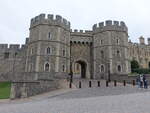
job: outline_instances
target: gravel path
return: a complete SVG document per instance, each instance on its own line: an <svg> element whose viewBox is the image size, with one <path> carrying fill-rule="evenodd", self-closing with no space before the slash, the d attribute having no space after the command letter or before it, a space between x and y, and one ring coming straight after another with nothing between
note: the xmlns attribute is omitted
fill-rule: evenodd
<svg viewBox="0 0 150 113"><path fill-rule="evenodd" d="M0 104L0 113L150 113L150 90L140 89L130 86L124 87L118 86L118 87L98 88L87 88L74 90L51 96L46 95L39 97L41 96L34 97L34 100L27 101L18 103L16 102L10 103ZM43 99L38 99L41 98Z"/></svg>

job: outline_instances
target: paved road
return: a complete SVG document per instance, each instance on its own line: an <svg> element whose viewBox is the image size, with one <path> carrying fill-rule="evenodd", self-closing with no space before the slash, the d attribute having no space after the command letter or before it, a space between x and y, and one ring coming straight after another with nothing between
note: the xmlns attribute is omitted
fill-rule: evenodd
<svg viewBox="0 0 150 113"><path fill-rule="evenodd" d="M78 89L70 91L65 92L62 94L52 95L54 96L44 95L34 97L28 100L19 102L15 101L10 103L6 103L0 104L0 113L150 113L150 90L140 89L130 86L125 87L117 86L119 87L101 88L92 88Z"/></svg>

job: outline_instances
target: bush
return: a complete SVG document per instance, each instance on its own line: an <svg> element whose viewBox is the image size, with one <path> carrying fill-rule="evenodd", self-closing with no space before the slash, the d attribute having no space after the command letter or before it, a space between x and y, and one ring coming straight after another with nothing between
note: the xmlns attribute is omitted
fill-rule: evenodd
<svg viewBox="0 0 150 113"><path fill-rule="evenodd" d="M145 74L150 74L150 69L138 68L136 69L132 69L132 73Z"/></svg>
<svg viewBox="0 0 150 113"><path fill-rule="evenodd" d="M139 64L136 60L132 60L131 63L131 69L138 69L139 68Z"/></svg>

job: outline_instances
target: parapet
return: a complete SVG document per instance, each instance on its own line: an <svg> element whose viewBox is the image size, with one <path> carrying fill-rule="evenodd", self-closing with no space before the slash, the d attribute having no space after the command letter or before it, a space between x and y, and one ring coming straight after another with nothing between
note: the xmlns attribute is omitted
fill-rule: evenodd
<svg viewBox="0 0 150 113"><path fill-rule="evenodd" d="M20 45L18 44L10 44L9 48L12 49L20 49Z"/></svg>
<svg viewBox="0 0 150 113"><path fill-rule="evenodd" d="M51 14L46 15L44 14L39 14L41 15L37 16L36 17L31 19L31 21L30 28L40 24L46 24L60 26L69 30L70 30L70 22L68 21L64 18L61 17L63 16L57 15L55 16Z"/></svg>
<svg viewBox="0 0 150 113"><path fill-rule="evenodd" d="M92 31L90 30L80 30L76 29L72 30L73 29L69 30L73 33L92 33Z"/></svg>
<svg viewBox="0 0 150 113"><path fill-rule="evenodd" d="M71 36L79 36L88 37L92 37L93 31L87 30L78 30L76 29L72 30L71 28L70 33L71 31Z"/></svg>
<svg viewBox="0 0 150 113"><path fill-rule="evenodd" d="M128 29L126 25L123 21L119 21L121 22L117 21L108 20L104 22L100 22L99 24L95 24L93 25L93 29L94 33L108 31L119 31L128 32Z"/></svg>
<svg viewBox="0 0 150 113"><path fill-rule="evenodd" d="M23 44L21 45L21 49L23 49L27 46L24 44Z"/></svg>
<svg viewBox="0 0 150 113"><path fill-rule="evenodd" d="M0 44L0 49L7 49L8 48L8 44Z"/></svg>
<svg viewBox="0 0 150 113"><path fill-rule="evenodd" d="M3 50L10 50L8 49L13 50L17 50L21 49L19 44L9 44L11 45L5 44L0 44L0 49Z"/></svg>
<svg viewBox="0 0 150 113"><path fill-rule="evenodd" d="M25 44L28 44L29 42L29 38L27 37L25 41Z"/></svg>

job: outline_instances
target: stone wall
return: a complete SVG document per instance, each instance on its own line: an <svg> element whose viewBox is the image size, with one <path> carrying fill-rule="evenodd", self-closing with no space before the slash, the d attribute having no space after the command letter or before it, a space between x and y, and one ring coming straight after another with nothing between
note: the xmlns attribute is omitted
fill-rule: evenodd
<svg viewBox="0 0 150 113"><path fill-rule="evenodd" d="M16 82L12 82L11 91L11 93L10 98L12 99L19 98L23 98L27 97L32 96L46 92L57 89L58 87L58 85L56 81L50 80L43 80L39 81L24 81Z"/></svg>
<svg viewBox="0 0 150 113"><path fill-rule="evenodd" d="M124 79L127 83L132 83L133 79L134 80L136 81L137 77L137 75L131 76L126 75L122 75L112 74L114 75L110 75L110 80L112 81L117 80L119 82L123 82ZM150 75L145 75L147 80L148 80L148 84L150 84Z"/></svg>
<svg viewBox="0 0 150 113"><path fill-rule="evenodd" d="M146 43L142 44L129 42L128 44L129 46L129 54L128 52L130 59L130 60L134 60L138 61L139 64L141 68L150 68L150 46L145 44Z"/></svg>

